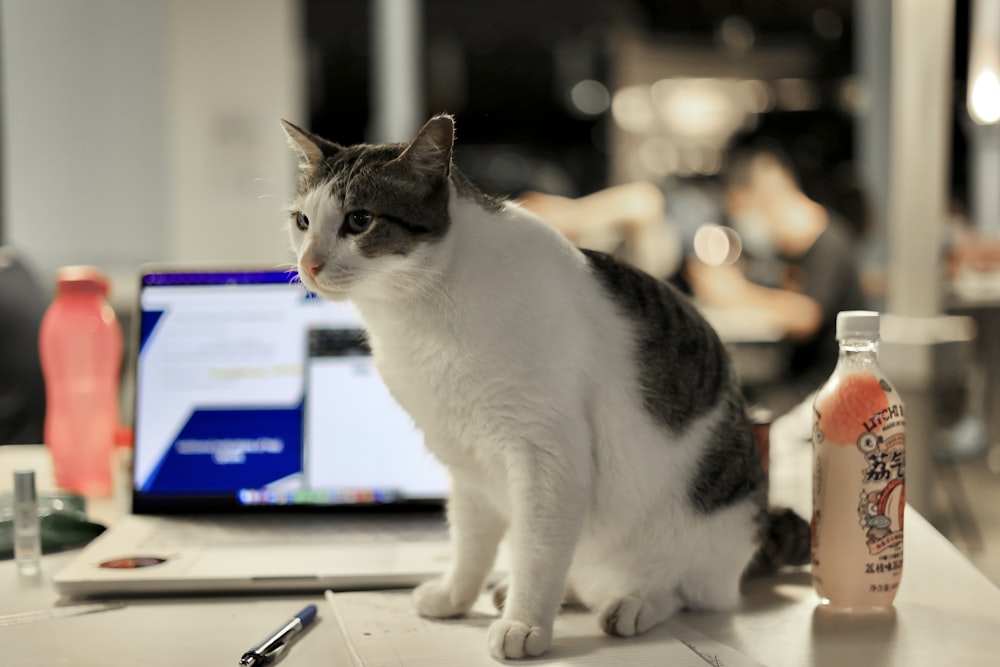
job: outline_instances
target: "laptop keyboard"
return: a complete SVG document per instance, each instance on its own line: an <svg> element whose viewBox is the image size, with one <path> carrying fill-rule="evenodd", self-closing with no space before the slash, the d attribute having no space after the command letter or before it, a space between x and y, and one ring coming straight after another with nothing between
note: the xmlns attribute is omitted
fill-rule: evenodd
<svg viewBox="0 0 1000 667"><path fill-rule="evenodd" d="M244 546L278 544L322 544L386 542L417 542L447 540L447 527L443 516L402 515L396 516L356 516L293 517L243 517L175 518L164 520L161 526L143 543L143 547L165 547L190 544L210 546Z"/></svg>

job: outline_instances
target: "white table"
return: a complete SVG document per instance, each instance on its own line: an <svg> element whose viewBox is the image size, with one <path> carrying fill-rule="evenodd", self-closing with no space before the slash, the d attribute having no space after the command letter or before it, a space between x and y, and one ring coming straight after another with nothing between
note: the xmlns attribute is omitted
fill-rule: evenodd
<svg viewBox="0 0 1000 667"><path fill-rule="evenodd" d="M281 662L282 667L333 665L350 665L348 654L326 612L321 593L312 595L248 596L127 599L125 608L26 623L0 629L0 664L12 667L114 667L118 665L157 667L235 665L242 653L311 602L319 608L319 620L296 643ZM34 580L18 577L14 561L0 561L0 623L7 614L56 609L59 614L75 604L93 604L89 601L61 600L52 586L51 577L75 555L73 551L43 556L41 576ZM45 449L39 446L0 446L0 491L10 490L13 469L34 468L40 491L52 487L51 463ZM88 499L88 513L92 519L104 523L112 522L119 511L112 498Z"/></svg>
<svg viewBox="0 0 1000 667"><path fill-rule="evenodd" d="M748 582L740 611L724 614L682 614L684 624L762 663L790 667L826 666L849 667L972 665L997 664L1000 659L1000 591L917 513L909 509L906 515L905 569L894 615L876 620L855 617L831 618L818 611L808 572L796 570ZM24 667L147 665L234 665L243 651L309 602L318 605L320 620L283 658L282 667L352 664L320 593L313 595L158 598L126 601L126 608L0 628L0 664ZM9 613L51 609L73 602L58 600L49 580L73 553L44 556L41 577L35 581L18 578L13 560L0 562L0 621ZM775 432L785 440L771 442L772 500L809 512L809 444L781 435L785 430L776 424ZM41 478L46 472L45 450L37 447L0 447L0 491L9 488L12 468L36 465ZM113 504L106 500L93 505L98 514L113 515Z"/></svg>

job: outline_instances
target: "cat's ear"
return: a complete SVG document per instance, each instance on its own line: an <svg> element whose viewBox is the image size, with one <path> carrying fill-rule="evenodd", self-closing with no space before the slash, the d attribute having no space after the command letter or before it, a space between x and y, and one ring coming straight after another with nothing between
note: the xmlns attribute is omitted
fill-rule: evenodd
<svg viewBox="0 0 1000 667"><path fill-rule="evenodd" d="M340 149L341 147L320 137L300 128L282 118L281 124L287 136L289 145L299 157L300 166L305 169L315 168L323 161L324 157L333 153Z"/></svg>
<svg viewBox="0 0 1000 667"><path fill-rule="evenodd" d="M454 121L451 115L443 114L431 118L423 127L396 161L405 165L410 169L428 180L446 179L450 173L454 138Z"/></svg>

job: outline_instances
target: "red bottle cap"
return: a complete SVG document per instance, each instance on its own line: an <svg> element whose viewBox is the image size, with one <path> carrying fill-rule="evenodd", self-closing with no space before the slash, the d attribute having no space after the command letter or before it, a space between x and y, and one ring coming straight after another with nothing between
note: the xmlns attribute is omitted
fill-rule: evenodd
<svg viewBox="0 0 1000 667"><path fill-rule="evenodd" d="M66 291L96 293L106 296L109 291L109 282L107 276L95 267L79 265L81 266L67 266L59 268L56 274L57 291Z"/></svg>
<svg viewBox="0 0 1000 667"><path fill-rule="evenodd" d="M132 427L124 426L120 426L116 428L114 439L114 445L118 447L134 448L134 431Z"/></svg>

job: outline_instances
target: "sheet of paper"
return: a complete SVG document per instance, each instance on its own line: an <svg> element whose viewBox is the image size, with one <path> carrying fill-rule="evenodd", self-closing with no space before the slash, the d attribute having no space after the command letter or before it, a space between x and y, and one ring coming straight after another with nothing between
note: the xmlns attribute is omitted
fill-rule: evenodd
<svg viewBox="0 0 1000 667"><path fill-rule="evenodd" d="M420 618L413 609L409 591L340 593L327 596L358 667L495 667L498 663L490 658L487 649L487 629L497 615L487 596L483 596L466 619L432 620ZM672 619L641 636L627 639L610 637L602 633L593 614L581 608L566 608L557 616L552 647L546 655L529 661L531 665L562 666L600 665L605 667L616 665L640 667L670 665L676 667L760 667L758 663L730 648L716 642Z"/></svg>

